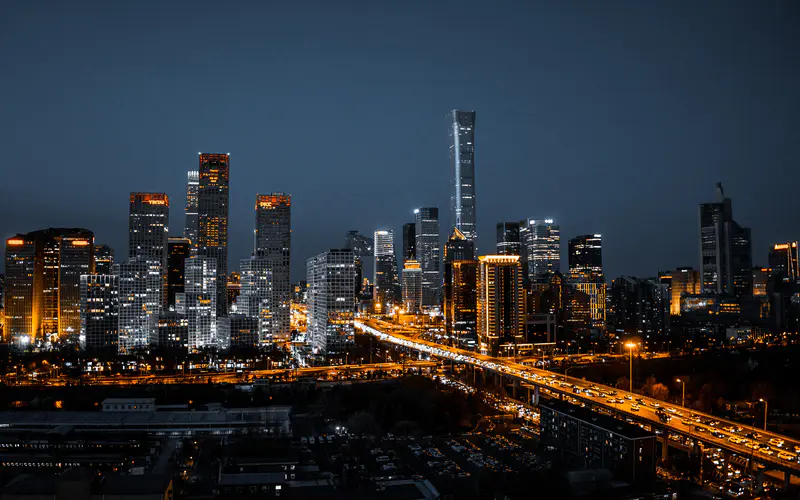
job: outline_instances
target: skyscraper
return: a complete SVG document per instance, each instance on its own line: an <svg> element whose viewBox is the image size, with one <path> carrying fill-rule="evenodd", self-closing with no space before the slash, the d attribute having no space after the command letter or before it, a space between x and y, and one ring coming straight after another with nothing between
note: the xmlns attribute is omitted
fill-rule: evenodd
<svg viewBox="0 0 800 500"><path fill-rule="evenodd" d="M403 261L410 260L416 260L416 221L411 223L407 223L403 225L403 252L402 259Z"/></svg>
<svg viewBox="0 0 800 500"><path fill-rule="evenodd" d="M397 261L394 249L393 236L393 230L377 230L374 234L374 275L373 299L375 313L389 313L388 308L392 307L398 300L399 285Z"/></svg>
<svg viewBox="0 0 800 500"><path fill-rule="evenodd" d="M496 228L496 252L500 255L521 255L520 246L520 222L498 222Z"/></svg>
<svg viewBox="0 0 800 500"><path fill-rule="evenodd" d="M4 311L5 315L4 335L8 342L17 347L23 347L34 341L41 325L41 297L39 289L41 285L40 279L35 278L37 274L36 243L33 234L15 236L6 240L5 261ZM34 286L39 281L39 287Z"/></svg>
<svg viewBox="0 0 800 500"><path fill-rule="evenodd" d="M119 305L118 284L118 277L113 275L90 274L80 276L80 345L82 349L92 352L101 352L117 354L118 350Z"/></svg>
<svg viewBox="0 0 800 500"><path fill-rule="evenodd" d="M670 304L670 314L673 316L680 316L681 312L681 298L683 294L692 295L700 294L702 286L702 277L700 272L690 267L680 267L672 272L671 277L670 291L671 295Z"/></svg>
<svg viewBox="0 0 800 500"><path fill-rule="evenodd" d="M158 319L161 303L161 283L160 276L151 272L151 266L144 260L131 259L127 262L114 264L114 272L118 287L119 312L118 319L118 353L123 354L130 354L140 350L145 350L158 341Z"/></svg>
<svg viewBox="0 0 800 500"><path fill-rule="evenodd" d="M473 244L477 244L476 218L475 175L475 143L474 132L476 115L474 111L463 111L455 109L448 113L450 145L450 156L453 193L451 199L451 221Z"/></svg>
<svg viewBox="0 0 800 500"><path fill-rule="evenodd" d="M197 249L198 255L214 260L217 274L215 285L217 289L217 294L215 302L216 316L226 316L228 311L227 298L228 253L227 249L228 237L229 189L229 160L230 154L214 153L199 153L198 215L198 224Z"/></svg>
<svg viewBox="0 0 800 500"><path fill-rule="evenodd" d="M353 250L355 257L355 269L356 277L354 287L354 295L359 298L362 294L363 264L365 257L373 257L374 253L373 249L374 243L374 237L370 238L359 234L357 230L351 230L346 234L345 249Z"/></svg>
<svg viewBox="0 0 800 500"><path fill-rule="evenodd" d="M444 302L445 328L447 336L455 343L475 335L477 324L477 283L478 261L474 259L475 252L473 243L467 239L457 228L453 228L453 233L445 245L444 256Z"/></svg>
<svg viewBox="0 0 800 500"><path fill-rule="evenodd" d="M114 251L109 245L103 244L96 244L94 248L95 270L95 274L102 275L112 275L112 268L114 261Z"/></svg>
<svg viewBox="0 0 800 500"><path fill-rule="evenodd" d="M355 302L352 292L355 278L354 255L351 250L341 249L331 249L307 260L308 306L308 335L311 341L314 354L322 356L342 356L349 345L354 342L354 328Z"/></svg>
<svg viewBox="0 0 800 500"><path fill-rule="evenodd" d="M199 225L198 216L198 201L199 179L199 171L193 170L187 172L187 191L185 203L185 220L183 233L183 237L190 240L193 249L196 249L198 242L198 229Z"/></svg>
<svg viewBox="0 0 800 500"><path fill-rule="evenodd" d="M190 239L185 237L168 237L168 244L167 273L167 302L170 309L173 309L175 305L175 294L184 292L184 285L185 279L184 275L185 265L185 260L191 256L191 252L192 244Z"/></svg>
<svg viewBox="0 0 800 500"><path fill-rule="evenodd" d="M266 259L254 256L240 261L240 273L241 291L237 303L237 312L244 315L258 320L258 344L263 345L272 343L274 329L272 325L273 318L271 302L275 296L273 292L273 285L274 281L272 277L273 267L270 261Z"/></svg>
<svg viewBox="0 0 800 500"><path fill-rule="evenodd" d="M589 234L575 237L569 240L569 264L570 280L575 281L602 282L604 281L602 262L602 243L600 234Z"/></svg>
<svg viewBox="0 0 800 500"><path fill-rule="evenodd" d="M790 281L796 281L800 276L800 270L798 267L798 241L774 244L768 255L769 266L775 274L779 275Z"/></svg>
<svg viewBox="0 0 800 500"><path fill-rule="evenodd" d="M419 263L415 260L406 260L404 264L402 279L402 289L403 309L410 314L417 314L421 312L423 300L423 272Z"/></svg>
<svg viewBox="0 0 800 500"><path fill-rule="evenodd" d="M554 223L553 219L528 219L520 222L520 246L521 262L528 267L524 270L530 283L549 283L555 273L560 272L560 227Z"/></svg>
<svg viewBox="0 0 800 500"><path fill-rule="evenodd" d="M736 295L749 295L752 291L752 261L750 229L742 227L733 220L731 199L725 196L721 183L717 183L718 202L700 204L700 237L702 272L702 293L710 293Z"/></svg>
<svg viewBox="0 0 800 500"><path fill-rule="evenodd" d="M161 283L159 287L162 291L162 305L167 306L167 271L169 220L169 200L167 195L163 193L130 193L129 220L129 258L145 262L148 266L150 272L161 276Z"/></svg>
<svg viewBox="0 0 800 500"><path fill-rule="evenodd" d="M291 196L284 193L272 193L268 195L257 195L256 204L255 256L268 260L272 270L272 297L268 306L272 308L271 339L276 340L289 340L290 330L291 285L290 274L291 232Z"/></svg>
<svg viewBox="0 0 800 500"><path fill-rule="evenodd" d="M80 276L94 273L94 235L90 230L61 235L60 244L58 290L58 333L61 340L69 343L78 344L79 338L81 320L80 311Z"/></svg>
<svg viewBox="0 0 800 500"><path fill-rule="evenodd" d="M422 271L422 289L423 293L422 304L425 308L439 305L440 283L440 249L439 218L438 207L423 207L415 210L415 245L416 259L419 263Z"/></svg>
<svg viewBox="0 0 800 500"><path fill-rule="evenodd" d="M482 354L512 356L516 355L516 345L524 342L525 320L525 297L522 285L522 273L518 256L487 255L479 257L477 323L479 350Z"/></svg>
<svg viewBox="0 0 800 500"><path fill-rule="evenodd" d="M185 280L184 293L176 295L176 301L185 303L186 315L188 319L188 325L187 344L189 351L195 351L218 348L217 314L218 306L216 302L219 297L219 288L217 282L219 275L215 259L201 256L195 256L186 260L185 267Z"/></svg>

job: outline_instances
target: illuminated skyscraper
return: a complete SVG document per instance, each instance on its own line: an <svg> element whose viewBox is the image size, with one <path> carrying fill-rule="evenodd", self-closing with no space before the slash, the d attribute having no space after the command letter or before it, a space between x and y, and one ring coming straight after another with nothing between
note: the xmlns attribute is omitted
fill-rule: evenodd
<svg viewBox="0 0 800 500"><path fill-rule="evenodd" d="M741 227L733 220L731 198L725 197L721 183L717 183L718 202L700 204L700 238L702 269L702 293L726 294L740 296L752 293L752 259L750 229Z"/></svg>
<svg viewBox="0 0 800 500"><path fill-rule="evenodd" d="M58 332L60 340L73 344L78 344L81 320L80 311L80 276L94 273L94 237L91 231L84 230L63 234L60 239L60 248L58 290Z"/></svg>
<svg viewBox="0 0 800 500"><path fill-rule="evenodd" d="M340 249L331 249L307 260L308 306L308 325L307 334L311 341L314 354L327 357L336 356L342 357L348 346L354 343L354 329L355 301L352 293L355 278L354 255L351 250Z"/></svg>
<svg viewBox="0 0 800 500"><path fill-rule="evenodd" d="M414 260L406 260L404 264L402 279L402 289L403 309L410 314L417 314L421 312L423 299L423 272L419 263Z"/></svg>
<svg viewBox="0 0 800 500"><path fill-rule="evenodd" d="M363 270L364 257L373 257L374 253L373 249L374 243L374 238L370 238L359 234L358 231L352 230L346 234L345 249L353 250L355 257L355 270L356 274L354 294L356 297L360 297L364 291L362 290Z"/></svg>
<svg viewBox="0 0 800 500"><path fill-rule="evenodd" d="M6 240L5 257L5 273L4 304L5 320L4 333L6 340L15 346L22 347L34 340L40 328L42 311L41 294L35 285L38 281L41 288L40 276L37 280L36 238L31 234L15 236ZM38 271L41 272L41 266Z"/></svg>
<svg viewBox="0 0 800 500"><path fill-rule="evenodd" d="M227 298L229 306L229 309L237 304L237 300L241 293L241 274L236 271L232 271L229 275L228 279L227 290Z"/></svg>
<svg viewBox="0 0 800 500"><path fill-rule="evenodd" d="M270 264L272 272L272 297L269 302L272 317L270 338L276 341L288 340L290 333L291 284L290 275L291 229L291 195L283 193L273 193L268 195L258 195L255 208L256 214L255 255L260 258L266 259Z"/></svg>
<svg viewBox="0 0 800 500"><path fill-rule="evenodd" d="M601 235L597 234L591 234L578 236L569 240L569 267L570 277L572 281L604 282L602 262L602 248Z"/></svg>
<svg viewBox="0 0 800 500"><path fill-rule="evenodd" d="M794 281L800 278L800 269L798 269L798 241L793 241L774 245L770 251L768 259L770 269L771 267L774 273L790 281Z"/></svg>
<svg viewBox="0 0 800 500"><path fill-rule="evenodd" d="M475 252L473 243L467 239L457 228L453 228L453 233L445 245L444 254L444 303L445 327L447 336L455 342L475 335L477 324L477 283L478 261L474 259Z"/></svg>
<svg viewBox="0 0 800 500"><path fill-rule="evenodd" d="M551 219L528 219L520 222L520 246L521 262L528 267L524 270L530 283L538 283L542 284L549 283L555 273L560 272L560 227Z"/></svg>
<svg viewBox="0 0 800 500"><path fill-rule="evenodd" d="M147 349L158 341L158 318L161 308L161 282L159 274L153 274L151 265L144 260L131 259L129 262L114 264L114 272L118 286L119 309L118 324L118 353L123 354L128 354Z"/></svg>
<svg viewBox="0 0 800 500"><path fill-rule="evenodd" d="M118 277L113 275L90 274L80 276L80 345L82 349L92 352L118 353L118 348L119 306L118 283Z"/></svg>
<svg viewBox="0 0 800 500"><path fill-rule="evenodd" d="M176 295L176 302L184 302L188 324L187 346L190 352L209 349L217 349L219 341L217 326L217 300L219 296L219 288L217 282L219 275L215 259L206 257L197 256L186 259L185 268L185 282L184 293Z"/></svg>
<svg viewBox="0 0 800 500"><path fill-rule="evenodd" d="M472 111L453 110L448 113L448 126L450 141L450 156L453 193L451 197L451 221L473 244L477 244L476 218L475 173L475 139L474 134L476 114Z"/></svg>
<svg viewBox="0 0 800 500"><path fill-rule="evenodd" d="M167 195L163 193L130 193L129 229L129 258L146 262L151 273L160 275L161 280L162 307L167 305L167 274L169 219L169 200Z"/></svg>
<svg viewBox="0 0 800 500"><path fill-rule="evenodd" d="M185 221L183 233L183 237L189 239L192 245L192 248L196 248L198 241L198 229L199 225L198 216L198 203L199 175L199 171L188 171L187 176L187 191L185 205Z"/></svg>
<svg viewBox="0 0 800 500"><path fill-rule="evenodd" d="M497 223L496 232L496 252L500 255L521 255L520 248L520 222L501 222Z"/></svg>
<svg viewBox="0 0 800 500"><path fill-rule="evenodd" d="M423 293L422 304L425 307L439 306L440 284L441 280L440 273L440 249L439 218L438 207L423 207L415 210L415 247L416 259L419 263L422 271L422 289Z"/></svg>
<svg viewBox="0 0 800 500"><path fill-rule="evenodd" d="M228 308L227 301L228 248L229 176L229 154L199 153L198 215L198 224L197 249L198 255L214 260L217 274L215 285L217 289L217 294L215 302L216 316L221 317L227 315ZM196 342L203 342L203 338L196 338ZM190 340L192 335L190 326Z"/></svg>
<svg viewBox="0 0 800 500"><path fill-rule="evenodd" d="M479 348L481 353L493 356L516 354L516 345L524 342L525 322L525 296L522 284L522 274L519 256L488 255L479 257L477 325Z"/></svg>
<svg viewBox="0 0 800 500"><path fill-rule="evenodd" d="M416 221L411 223L407 223L403 225L403 250L402 259L403 261L416 259Z"/></svg>
<svg viewBox="0 0 800 500"><path fill-rule="evenodd" d="M375 313L388 313L387 308L391 307L398 302L399 288L397 261L394 249L393 236L393 230L379 230L374 232L374 279L373 298Z"/></svg>
<svg viewBox="0 0 800 500"><path fill-rule="evenodd" d="M681 312L681 298L684 294L689 295L696 295L701 293L702 285L702 277L700 272L690 267L680 267L671 273L671 278L670 291L671 295L670 306L670 314L673 316L680 316Z"/></svg>
<svg viewBox="0 0 800 500"><path fill-rule="evenodd" d="M173 309L175 305L175 297L177 293L184 293L184 278L185 260L190 257L191 253L192 244L190 239L185 237L168 237L167 283L167 302L170 309Z"/></svg>
<svg viewBox="0 0 800 500"><path fill-rule="evenodd" d="M114 261L114 251L109 245L103 244L96 244L94 248L95 270L95 274L104 275L112 275L112 268Z"/></svg>
<svg viewBox="0 0 800 500"><path fill-rule="evenodd" d="M240 261L240 275L241 291L237 303L237 313L253 318L258 319L258 343L262 345L273 343L273 329L272 324L273 319L271 302L275 296L272 289L274 281L272 277L273 267L269 260L254 256Z"/></svg>
<svg viewBox="0 0 800 500"><path fill-rule="evenodd" d="M768 293L768 289L769 279L773 272L773 268L753 267L753 287L752 296L766 296Z"/></svg>

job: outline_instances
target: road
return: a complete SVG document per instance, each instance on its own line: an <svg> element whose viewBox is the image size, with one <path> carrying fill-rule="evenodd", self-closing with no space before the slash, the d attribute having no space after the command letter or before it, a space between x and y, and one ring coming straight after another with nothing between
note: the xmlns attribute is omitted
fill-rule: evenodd
<svg viewBox="0 0 800 500"><path fill-rule="evenodd" d="M696 411L691 411L676 405L579 379L556 374L549 371L519 364L505 358L497 358L408 336L397 326L380 320L362 318L356 322L356 328L373 335L381 340L425 353L430 356L472 365L539 387L559 397L566 397L593 407L600 407L635 421L647 423L653 427L703 442L708 446L721 448L745 457L751 457L756 461L795 474L800 473L800 463L797 458L800 448L800 442L779 434L758 429ZM657 408L663 409L669 421L664 423L657 415Z"/></svg>

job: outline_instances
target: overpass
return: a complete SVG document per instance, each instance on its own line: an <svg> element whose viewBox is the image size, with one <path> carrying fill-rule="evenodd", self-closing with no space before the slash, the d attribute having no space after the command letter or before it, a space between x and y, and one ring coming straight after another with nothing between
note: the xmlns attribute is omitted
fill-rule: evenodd
<svg viewBox="0 0 800 500"><path fill-rule="evenodd" d="M669 403L576 378L559 375L549 371L519 364L510 359L493 357L424 340L405 333L395 325L375 319L362 319L356 321L356 328L387 342L423 353L431 357L449 360L481 369L494 374L498 377L513 380L515 388L528 384L536 390L532 401L537 405L540 391L562 399L566 398L588 407L605 410L621 418L646 424L662 433L662 448L665 454L671 435L685 438L747 458L749 466L754 461L763 464L769 469L783 471L787 482L793 476L800 476L800 464L797 457L800 453L800 441L773 432L757 429ZM667 415L665 423L659 413Z"/></svg>

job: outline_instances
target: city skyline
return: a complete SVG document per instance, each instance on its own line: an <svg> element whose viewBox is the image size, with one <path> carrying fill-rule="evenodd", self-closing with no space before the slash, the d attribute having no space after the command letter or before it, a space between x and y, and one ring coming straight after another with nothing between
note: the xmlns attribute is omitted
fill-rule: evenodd
<svg viewBox="0 0 800 500"><path fill-rule="evenodd" d="M486 21L457 58L435 37L453 13L444 4L424 11L412 5L401 16L385 6L370 15L389 29L370 33L377 47L355 49L344 28L330 32L329 25L344 26L364 35L340 12L308 12L307 35L331 41L320 58L300 43L265 55L283 76L271 80L271 93L251 83L267 76L263 67L249 63L251 51L271 46L271 36L295 39L280 29L260 36L247 30L264 11L227 10L225 17L237 34L220 47L187 35L214 15L201 9L187 13L166 7L161 14L171 30L156 25L147 37L118 27L122 19L150 19L147 9L99 9L84 17L76 12L36 12L14 5L5 38L42 38L39 46L24 45L9 55L9 69L29 79L2 83L10 92L4 129L10 163L40 173L35 176L19 175L0 189L0 234L5 237L49 227L85 227L122 256L128 243L124 226L129 192L164 192L174 200L170 218L171 237L181 235L187 171L197 169L193 152L222 150L233 153L228 269L251 252L252 195L277 189L294 195L292 280L302 279L304 259L339 245L345 231L358 228L364 235L383 227L399 232L414 206L438 206L442 211L441 234L449 234L450 172L446 115L450 109L475 110L479 117L476 151L478 254L487 254L494 245L495 224L533 216L553 218L562 226L562 240L593 232L603 234L606 275L653 276L660 270L699 265L696 239L697 205L713 199L713 183L722 182L736 203L737 222L753 230L753 265L765 265L771 243L798 240L800 201L790 194L796 178L791 140L800 103L793 91L800 78L790 59L798 47L789 20L797 10L714 9L708 5L661 10L655 7L570 9L569 5L521 8L511 16L464 4L458 16ZM195 77L193 54L206 52L205 64L227 68L226 77L211 85ZM355 72L329 71L330 50L353 50ZM715 44L699 44L692 26L713 23ZM409 40L398 30L413 14L422 32L418 41ZM92 154L53 163L46 151L90 150ZM364 194L374 192L394 170L392 185L364 211ZM654 52L672 54L655 62L644 49L626 48L630 39L643 39ZM287 7L268 16L286 26L302 13ZM572 20L576 27L562 33L547 24L552 15ZM60 39L64 44L64 62L51 61L43 55ZM174 32L179 39L173 60L158 52ZM67 195L85 191L86 179L106 179L90 196ZM421 62L407 58L419 45L431 47ZM114 60L131 61L130 66L107 63L107 51L118 48ZM105 83L98 90L80 74L94 74ZM307 109L320 109L313 120L298 121ZM326 70L325 83L314 83L308 76ZM391 123L380 121L386 109L396 109ZM321 150L335 168L320 169ZM157 85L145 75L159 73L167 84ZM405 145L398 154L384 155L398 141ZM49 94L54 74L64 86ZM644 242L653 243L652 252L635 251ZM34 196L38 203L29 210L19 209ZM105 37L104 47L97 47L91 34ZM149 162L140 162L138 150L148 150ZM754 175L755 167L769 169L769 176ZM313 136L317 146L302 147ZM768 25L771 37L759 36ZM643 219L640 206L652 212ZM34 32L16 32L26 25ZM367 125L382 122L382 130Z"/></svg>

